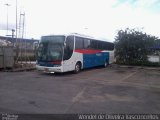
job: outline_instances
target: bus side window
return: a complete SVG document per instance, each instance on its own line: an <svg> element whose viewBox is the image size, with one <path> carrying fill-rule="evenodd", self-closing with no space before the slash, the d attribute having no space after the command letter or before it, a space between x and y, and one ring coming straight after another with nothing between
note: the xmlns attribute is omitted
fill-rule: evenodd
<svg viewBox="0 0 160 120"><path fill-rule="evenodd" d="M112 43L107 42L105 43L104 44L104 49L107 50L114 50L114 44Z"/></svg>
<svg viewBox="0 0 160 120"><path fill-rule="evenodd" d="M84 45L83 42L84 42L83 38L79 37L75 37L76 41L75 39L75 48L76 50L80 49L84 49Z"/></svg>
<svg viewBox="0 0 160 120"><path fill-rule="evenodd" d="M94 49L98 49L98 44L96 40L92 40L91 43L91 48Z"/></svg>
<svg viewBox="0 0 160 120"><path fill-rule="evenodd" d="M89 39L84 39L84 49L88 49L91 48L91 44Z"/></svg>
<svg viewBox="0 0 160 120"><path fill-rule="evenodd" d="M67 60L71 57L73 53L74 43L74 37L72 36L68 36L66 40L66 43L64 49L64 55L63 59L66 60Z"/></svg>

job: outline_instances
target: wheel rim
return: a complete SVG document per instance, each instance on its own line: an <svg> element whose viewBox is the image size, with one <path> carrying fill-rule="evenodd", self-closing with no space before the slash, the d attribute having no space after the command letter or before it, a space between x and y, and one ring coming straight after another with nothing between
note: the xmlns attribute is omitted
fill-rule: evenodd
<svg viewBox="0 0 160 120"><path fill-rule="evenodd" d="M76 72L79 72L80 71L80 67L77 63L76 68Z"/></svg>
<svg viewBox="0 0 160 120"><path fill-rule="evenodd" d="M106 68L108 64L107 63L106 61L104 65Z"/></svg>

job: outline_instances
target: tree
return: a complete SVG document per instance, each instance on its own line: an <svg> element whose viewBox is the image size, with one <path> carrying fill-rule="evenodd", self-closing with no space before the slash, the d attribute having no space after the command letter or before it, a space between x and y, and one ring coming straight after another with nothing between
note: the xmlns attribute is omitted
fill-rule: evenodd
<svg viewBox="0 0 160 120"><path fill-rule="evenodd" d="M115 39L115 49L116 49L115 53L115 57L116 57L118 63L127 64L142 64L146 62L147 62L147 55L148 55L150 51L149 52L149 47L151 47L158 38L154 36L148 35L139 30L126 28L125 30L119 30Z"/></svg>

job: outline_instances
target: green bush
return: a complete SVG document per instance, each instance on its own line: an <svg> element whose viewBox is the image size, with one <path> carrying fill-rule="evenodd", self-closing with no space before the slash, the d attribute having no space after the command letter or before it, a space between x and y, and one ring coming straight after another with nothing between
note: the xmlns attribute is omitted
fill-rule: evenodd
<svg viewBox="0 0 160 120"><path fill-rule="evenodd" d="M135 65L143 65L152 66L159 65L159 63L154 63L148 62L147 56L152 53L151 52L150 49L158 39L158 38L154 36L148 35L139 30L126 28L125 30L119 30L115 39L115 56L118 64Z"/></svg>

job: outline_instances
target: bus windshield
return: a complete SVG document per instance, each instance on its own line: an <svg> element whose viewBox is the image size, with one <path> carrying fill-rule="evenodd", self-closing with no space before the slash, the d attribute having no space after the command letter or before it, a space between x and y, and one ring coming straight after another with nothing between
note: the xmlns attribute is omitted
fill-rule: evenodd
<svg viewBox="0 0 160 120"><path fill-rule="evenodd" d="M38 60L43 61L60 61L62 60L63 52L64 38L65 40L64 36L44 36L46 37L42 37L42 39L39 45L38 52Z"/></svg>

